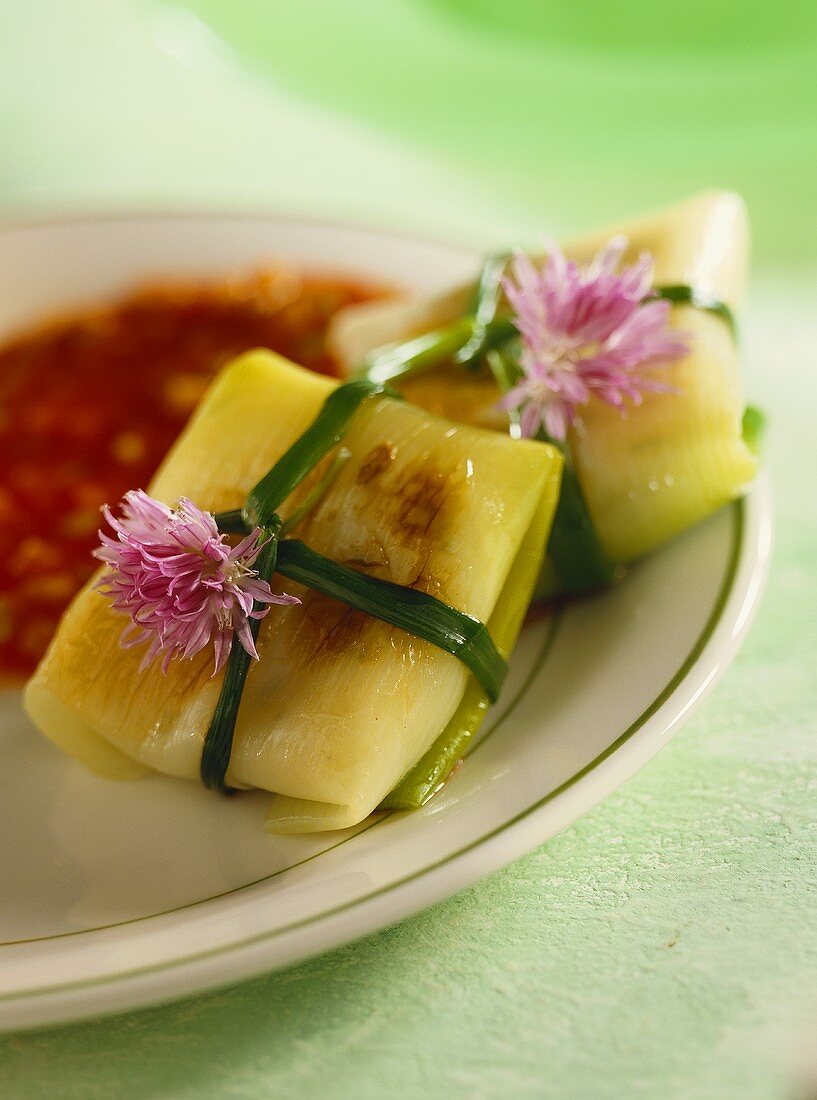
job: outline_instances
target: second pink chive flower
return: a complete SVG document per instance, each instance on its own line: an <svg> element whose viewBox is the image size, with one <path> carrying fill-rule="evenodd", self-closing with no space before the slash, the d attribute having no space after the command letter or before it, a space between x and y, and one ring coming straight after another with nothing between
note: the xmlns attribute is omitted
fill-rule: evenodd
<svg viewBox="0 0 817 1100"><path fill-rule="evenodd" d="M131 623L123 632L122 645L128 647L149 644L141 667L146 667L163 651L165 672L172 657L191 658L213 641L215 653L215 673L221 669L229 656L234 636L254 659L258 657L250 628L250 620L263 618L267 610L254 610L254 601L266 604L299 604L297 597L275 594L252 568L263 546L262 532L258 528L233 548L218 530L214 517L184 497L174 510L140 490L126 493L117 518L106 505L102 512L116 535L114 539L100 531L100 546L93 554L110 568L96 583L97 588L111 599L112 609L130 615Z"/></svg>
<svg viewBox="0 0 817 1100"><path fill-rule="evenodd" d="M545 241L547 257L540 269L522 252L515 255L510 273L502 282L523 342L520 358L523 379L501 399L502 408L520 410L520 426L523 436L534 436L542 425L551 437L562 441L580 406L586 404L592 395L623 410L627 400L639 404L645 391L668 391L672 388L653 373L689 352L688 336L669 327L670 302L652 297L653 261L647 253L636 264L617 270L627 246L626 238L614 237L585 270L567 260L556 242Z"/></svg>

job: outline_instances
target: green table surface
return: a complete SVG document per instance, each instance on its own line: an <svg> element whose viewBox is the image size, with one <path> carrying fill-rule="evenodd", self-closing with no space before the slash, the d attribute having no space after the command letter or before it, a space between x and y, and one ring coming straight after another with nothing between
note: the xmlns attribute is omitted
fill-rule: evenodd
<svg viewBox="0 0 817 1100"><path fill-rule="evenodd" d="M172 1005L91 1023L0 1038L0 1097L13 1098L474 1096L771 1098L817 1096L817 550L817 465L814 444L817 391L817 262L814 219L797 234L797 199L777 201L764 172L746 162L740 170L758 192L760 254L744 323L748 393L771 413L768 455L776 493L776 550L768 589L750 638L715 693L660 756L608 800L551 843L420 916L290 970ZM134 0L8 0L0 6L0 214L186 205L314 212L414 228L485 246L575 228L609 212L602 171L585 183L586 218L567 182L537 189L518 162L491 161L470 141L446 143L401 115L365 110L350 92L335 95L327 74L314 84L291 76L309 72L309 58L249 69L188 11ZM724 182L704 157L675 180L662 176L660 198L670 202L693 188ZM283 24L313 8L275 3ZM781 234L793 242L790 252L774 245Z"/></svg>

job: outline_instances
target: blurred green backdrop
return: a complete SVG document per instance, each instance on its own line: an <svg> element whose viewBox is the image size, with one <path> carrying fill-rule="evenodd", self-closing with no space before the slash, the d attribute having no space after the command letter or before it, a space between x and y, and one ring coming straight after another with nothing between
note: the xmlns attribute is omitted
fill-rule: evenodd
<svg viewBox="0 0 817 1100"><path fill-rule="evenodd" d="M756 4L742 0L689 0L675 5L646 0L311 0L178 0L251 64L300 95L354 116L468 169L475 180L527 213L554 212L570 228L664 202L704 186L727 186L743 192L752 210L759 259L789 262L817 255L817 3L811 0ZM142 0L155 10L172 0Z"/></svg>
<svg viewBox="0 0 817 1100"><path fill-rule="evenodd" d="M549 845L419 917L295 969L177 1005L59 1030L0 1038L0 1097L27 1100L169 1097L437 1096L758 1100L817 1095L798 1079L814 1071L817 970L815 836L815 546L817 535L817 468L813 462L817 278L815 0L756 4L745 0L364 0L0 0L0 217L152 206L293 211L414 227L488 248L543 232L569 232L710 186L735 186L748 198L757 242L751 297L742 322L748 394L770 412L769 460L777 492L777 550L769 591L750 639L709 704L640 776Z"/></svg>

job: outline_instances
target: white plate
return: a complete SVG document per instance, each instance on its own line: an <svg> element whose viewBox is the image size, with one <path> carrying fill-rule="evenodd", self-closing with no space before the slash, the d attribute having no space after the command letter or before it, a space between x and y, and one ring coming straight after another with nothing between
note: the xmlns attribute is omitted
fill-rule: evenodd
<svg viewBox="0 0 817 1100"><path fill-rule="evenodd" d="M161 777L120 785L94 778L40 738L22 715L16 695L0 699L0 833L4 841L0 855L0 1028L16 1028L65 1021L169 999L282 966L374 930L447 896L553 836L627 779L671 737L734 656L758 601L770 546L769 488L762 481L743 504L729 508L641 565L618 588L527 629L514 658L509 682L478 746L445 792L420 814L382 815L347 833L311 838L268 838L261 829L267 798L258 794L222 800L190 783ZM6 229L0 236L0 331L162 273L212 273L280 257L349 269L433 291L474 271L477 259L465 249L362 228L274 219L201 215L104 218Z"/></svg>

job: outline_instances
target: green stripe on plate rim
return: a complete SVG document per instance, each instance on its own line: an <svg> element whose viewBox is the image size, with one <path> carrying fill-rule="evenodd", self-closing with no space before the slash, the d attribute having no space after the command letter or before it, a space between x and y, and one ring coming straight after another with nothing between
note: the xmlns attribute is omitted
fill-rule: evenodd
<svg viewBox="0 0 817 1100"><path fill-rule="evenodd" d="M634 736L682 684L694 667L717 627L734 587L745 536L745 502L740 500L732 505L732 545L724 577L710 615L686 658L664 688L624 732L593 760L538 801L499 826L455 852L404 877L357 898L268 932L263 932L229 944L192 953L187 956L95 978L89 978L0 995L0 1004L26 998L60 994L74 990L106 985L165 971L267 941L360 906L398 889L458 859L498 836L545 806L596 769ZM162 913L137 918L111 925L43 938L45 942L74 936L91 935L95 932L153 919L198 906L261 883L313 860L376 827L392 816L390 811L353 835L289 868L282 869L267 877L219 895ZM516 706L534 679L530 676L511 705ZM39 941L35 939L0 943L0 949ZM553 632L547 632L545 648L552 643ZM500 722L510 714L510 707Z"/></svg>

